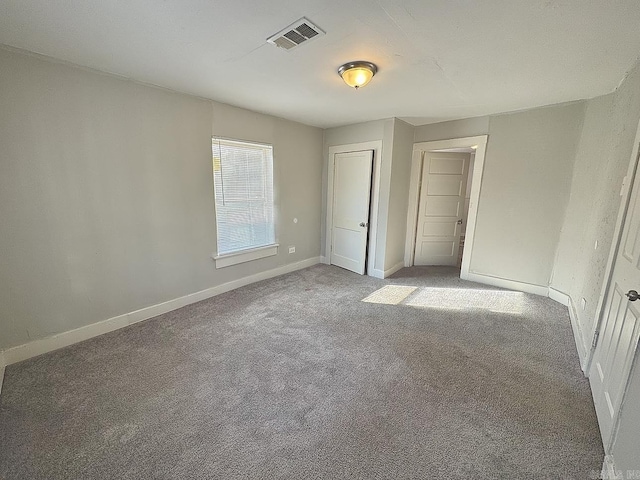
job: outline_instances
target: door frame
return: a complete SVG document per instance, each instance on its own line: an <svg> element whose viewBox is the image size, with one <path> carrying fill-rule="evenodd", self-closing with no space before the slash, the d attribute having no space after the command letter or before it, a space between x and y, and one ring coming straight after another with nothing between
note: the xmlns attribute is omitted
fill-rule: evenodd
<svg viewBox="0 0 640 480"><path fill-rule="evenodd" d="M475 235L478 207L488 139L488 135L472 136L453 139L414 143L413 149L411 171L411 180L409 188L409 199L407 217L407 226L405 244L405 267L413 266L415 257L415 244L421 179L424 153L429 151L454 148L463 148L477 146L475 155L470 198L470 202L465 235L465 247L463 251L461 274L461 279L469 279L469 272Z"/></svg>
<svg viewBox="0 0 640 480"><path fill-rule="evenodd" d="M323 263L330 264L332 241L333 217L334 174L335 166L335 154L348 153L369 150L373 150L373 160L372 177L371 196L369 216L369 228L368 233L366 269L365 275L372 276L375 269L375 256L377 241L378 214L381 160L383 144L381 140L375 141L332 146L328 147L327 176L326 217L325 223L326 227L325 236L325 255L323 259Z"/></svg>
<svg viewBox="0 0 640 480"><path fill-rule="evenodd" d="M615 226L613 239L606 265L604 278L596 309L596 316L593 329L590 333L590 346L585 363L584 373L588 377L591 373L591 369L597 343L604 319L606 304L613 277L615 263L621 243L624 224L627 216L633 186L637 172L639 162L640 148L640 121L636 130L633 147L628 166L626 175L623 180L623 184L620 193L621 199Z"/></svg>

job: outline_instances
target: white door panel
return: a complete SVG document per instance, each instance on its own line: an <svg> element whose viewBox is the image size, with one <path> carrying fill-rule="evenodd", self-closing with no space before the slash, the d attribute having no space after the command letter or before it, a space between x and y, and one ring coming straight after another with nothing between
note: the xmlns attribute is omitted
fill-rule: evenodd
<svg viewBox="0 0 640 480"><path fill-rule="evenodd" d="M332 218L332 236L330 263L364 275L367 244L373 156L373 150L365 151L336 154L334 158Z"/></svg>
<svg viewBox="0 0 640 480"><path fill-rule="evenodd" d="M465 162L467 162L467 167L469 155L465 154L435 153L428 152L427 154L430 158L428 169L428 172L432 174L446 174L461 175L465 170ZM458 155L458 158L453 158L452 155Z"/></svg>
<svg viewBox="0 0 640 480"><path fill-rule="evenodd" d="M640 176L636 176L632 190L628 212L624 224L619 251L614 263L611 284L607 292L603 321L600 330L599 339L595 350L589 378L605 450L611 446L616 422L618 416L640 336L640 301L632 301L625 295L631 290L640 291L640 207L639 182Z"/></svg>
<svg viewBox="0 0 640 480"><path fill-rule="evenodd" d="M432 221L423 223L422 237L430 237L434 236L439 237L452 237L456 236L457 229L459 228L457 221L453 221L447 218L434 218Z"/></svg>
<svg viewBox="0 0 640 480"><path fill-rule="evenodd" d="M420 255L424 257L436 257L447 257L453 255L455 249L455 245L453 241L437 241L421 242L420 247Z"/></svg>
<svg viewBox="0 0 640 480"><path fill-rule="evenodd" d="M470 155L465 153L445 153L425 152L423 160L421 188L419 202L415 249L415 265L457 265L461 231L461 222L464 209Z"/></svg>
<svg viewBox="0 0 640 480"><path fill-rule="evenodd" d="M457 222L461 209L461 202L458 195L450 197L444 196L431 196L427 200L423 212L426 217L456 217ZM423 221L427 221L430 219L423 219Z"/></svg>
<svg viewBox="0 0 640 480"><path fill-rule="evenodd" d="M463 186L463 182L459 177L459 175L435 175L431 174L429 178L428 190L430 195L455 196L464 195Z"/></svg>

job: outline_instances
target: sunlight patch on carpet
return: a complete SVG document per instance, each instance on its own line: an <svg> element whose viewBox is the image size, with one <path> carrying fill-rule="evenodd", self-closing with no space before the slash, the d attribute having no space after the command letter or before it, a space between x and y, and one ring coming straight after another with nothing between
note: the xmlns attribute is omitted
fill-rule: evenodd
<svg viewBox="0 0 640 480"><path fill-rule="evenodd" d="M479 309L502 313L519 315L524 313L526 306L525 296L522 292L510 291L499 291L480 289L445 288L404 286L400 285L388 285L374 292L362 300L363 302L394 305L401 304L418 308L430 308L450 310L472 310Z"/></svg>
<svg viewBox="0 0 640 480"><path fill-rule="evenodd" d="M402 302L419 287L396 285L388 285L374 292L362 300L363 302L383 304L396 305Z"/></svg>

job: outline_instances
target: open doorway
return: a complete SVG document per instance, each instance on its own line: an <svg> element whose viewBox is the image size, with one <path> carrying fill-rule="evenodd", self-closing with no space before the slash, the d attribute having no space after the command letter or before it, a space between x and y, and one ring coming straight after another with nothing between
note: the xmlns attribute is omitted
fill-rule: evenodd
<svg viewBox="0 0 640 480"><path fill-rule="evenodd" d="M488 135L440 141L414 143L410 187L405 252L405 266L422 265L457 265L461 271L461 278L468 278L472 253L481 181Z"/></svg>

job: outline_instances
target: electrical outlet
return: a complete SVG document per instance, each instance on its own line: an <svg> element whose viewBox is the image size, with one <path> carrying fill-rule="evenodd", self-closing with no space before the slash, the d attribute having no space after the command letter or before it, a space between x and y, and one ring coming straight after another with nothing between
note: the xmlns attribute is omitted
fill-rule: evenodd
<svg viewBox="0 0 640 480"><path fill-rule="evenodd" d="M587 299L583 298L581 300L581 307L583 311L585 310L586 306L586 300Z"/></svg>
<svg viewBox="0 0 640 480"><path fill-rule="evenodd" d="M295 253L295 246L290 246L288 250L289 254L291 254Z"/></svg>

